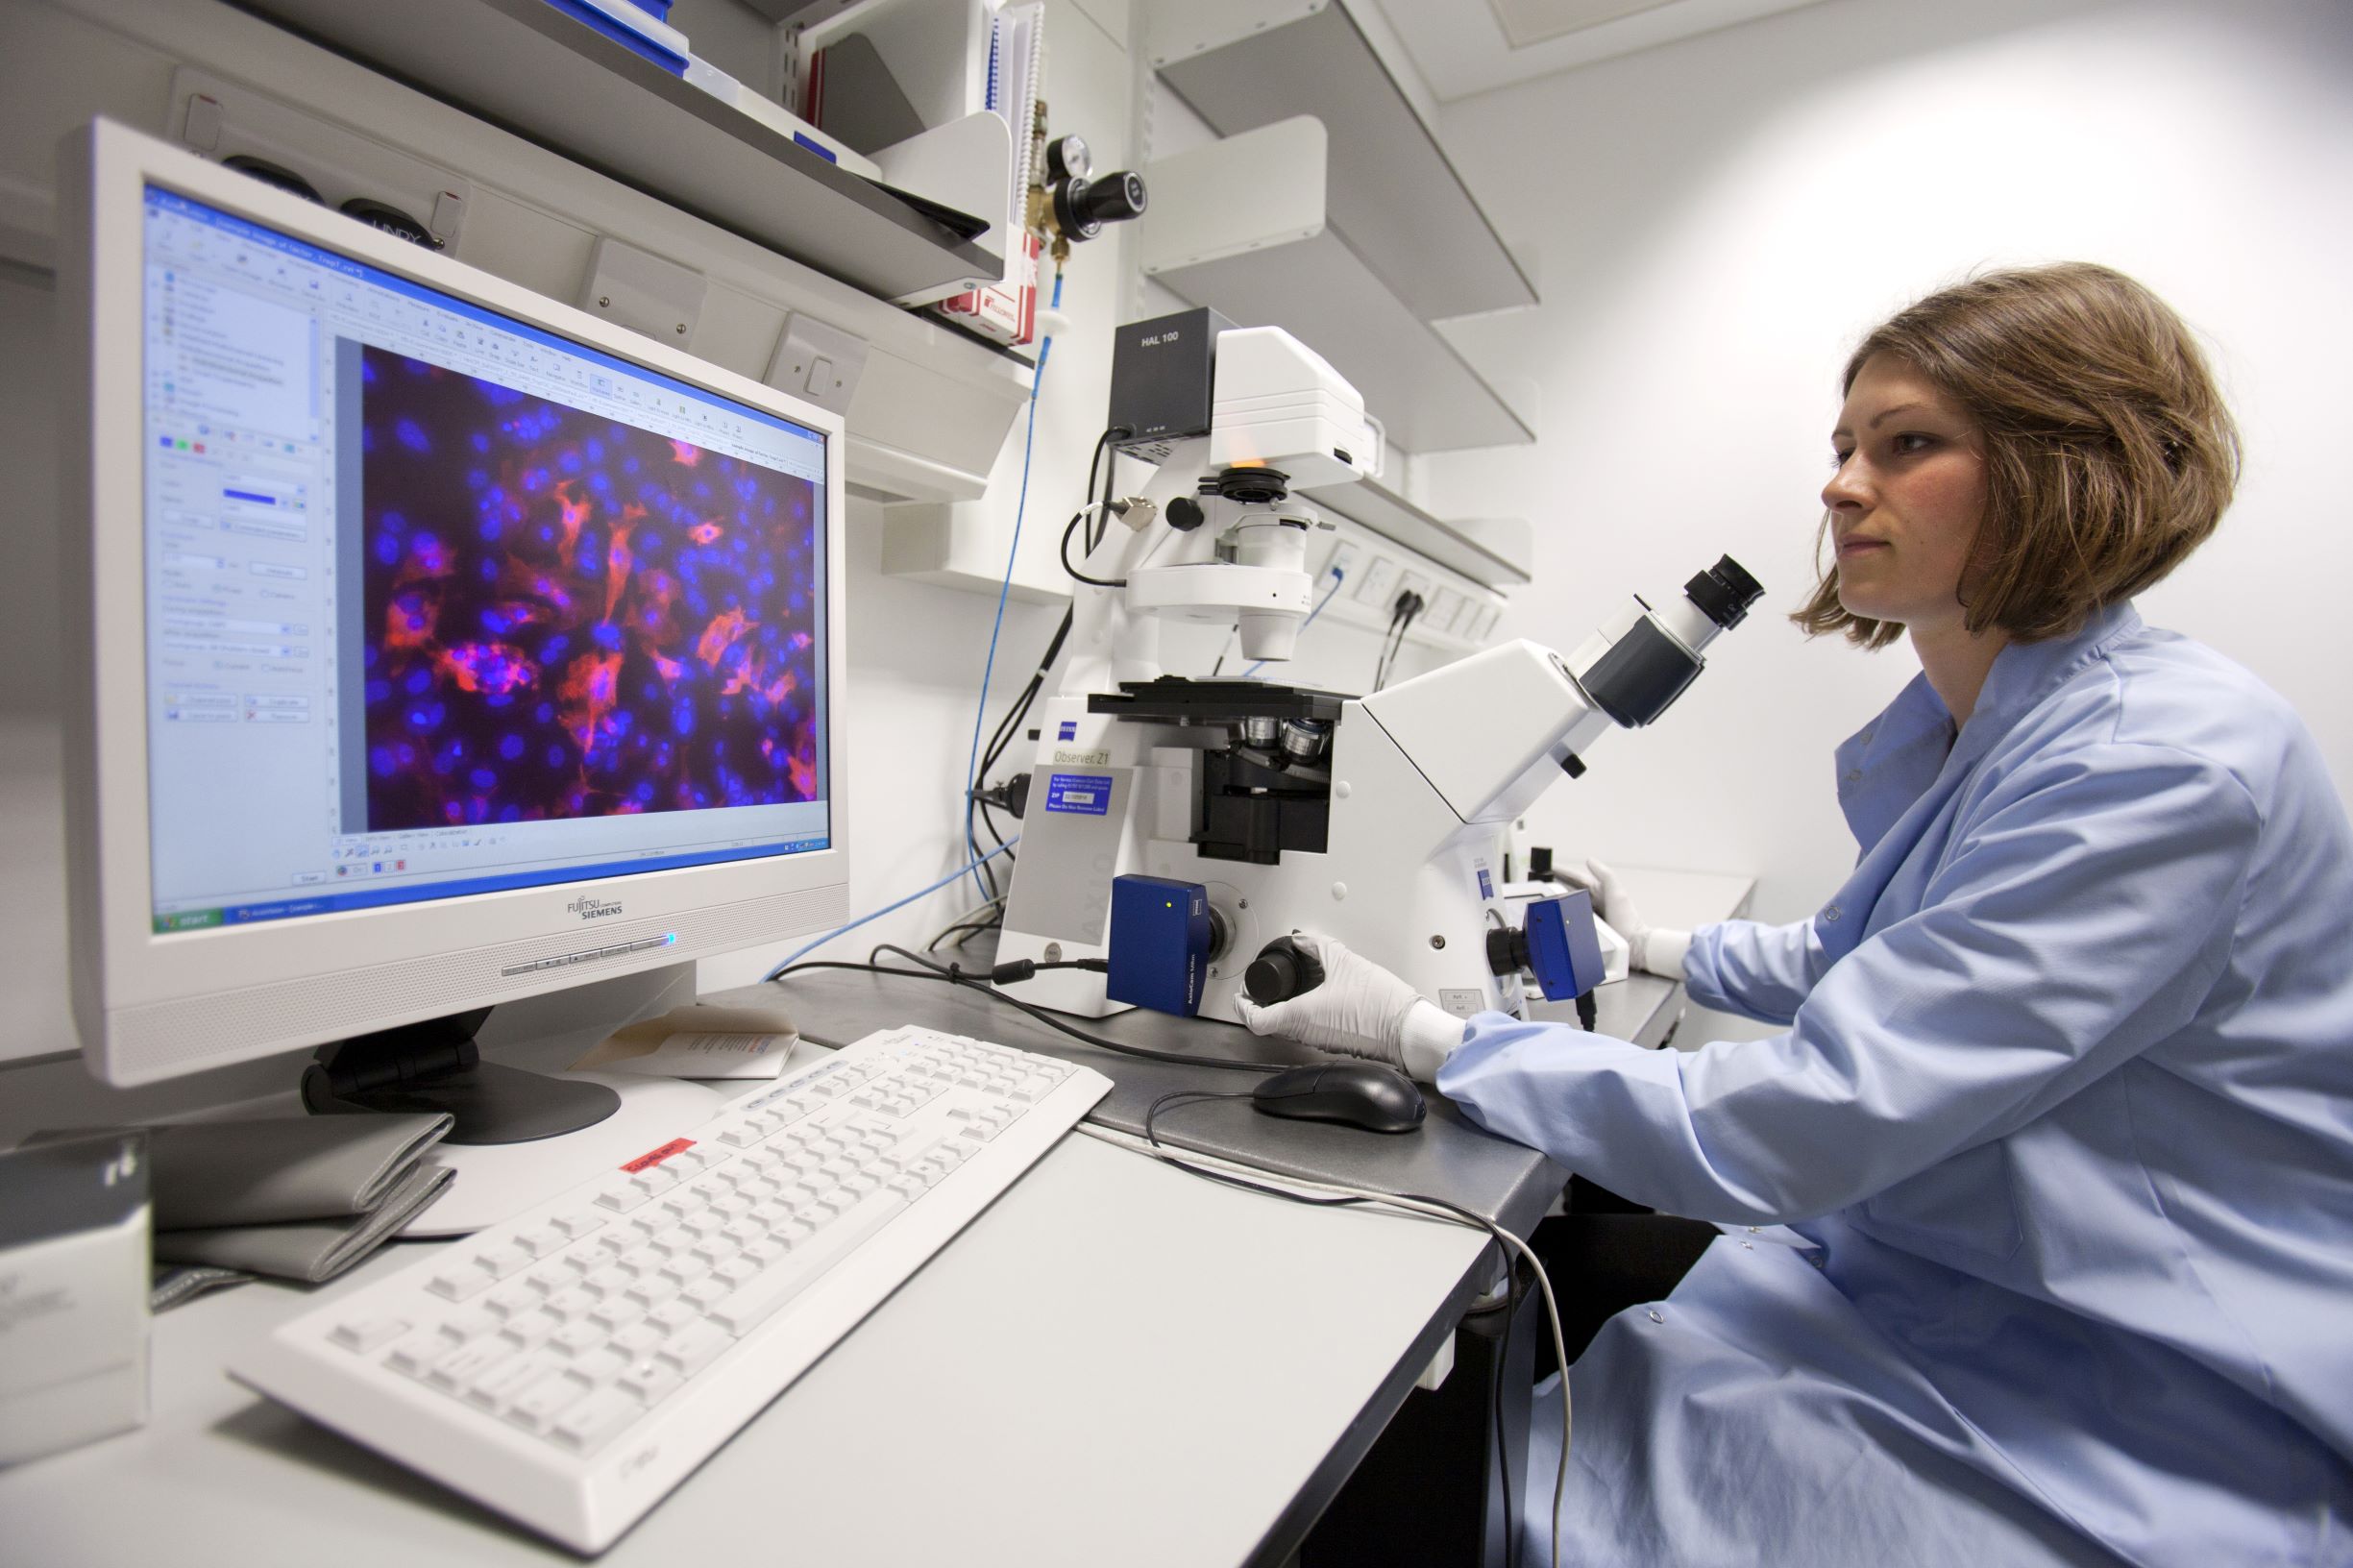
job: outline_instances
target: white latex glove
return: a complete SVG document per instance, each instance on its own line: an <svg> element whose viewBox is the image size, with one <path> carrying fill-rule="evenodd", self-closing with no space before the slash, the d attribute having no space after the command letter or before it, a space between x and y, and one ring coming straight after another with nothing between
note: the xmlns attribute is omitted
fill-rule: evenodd
<svg viewBox="0 0 2353 1568"><path fill-rule="evenodd" d="M1556 870L1591 894L1594 913L1627 940L1630 968L1678 981L1684 977L1683 962L1692 939L1689 931L1649 925L1622 879L1608 865L1590 858L1581 863L1556 863Z"/></svg>
<svg viewBox="0 0 2353 1568"><path fill-rule="evenodd" d="M1292 939L1322 965L1326 977L1314 990L1264 1008L1238 992L1235 1007L1253 1034L1285 1036L1322 1049L1384 1063L1429 1082L1463 1039L1463 1023L1415 992L1406 982L1333 939L1300 932Z"/></svg>

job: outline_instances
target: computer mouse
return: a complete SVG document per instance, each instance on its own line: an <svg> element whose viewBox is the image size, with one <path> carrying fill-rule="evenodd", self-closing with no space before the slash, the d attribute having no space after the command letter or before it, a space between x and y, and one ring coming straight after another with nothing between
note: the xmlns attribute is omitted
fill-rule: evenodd
<svg viewBox="0 0 2353 1568"><path fill-rule="evenodd" d="M1412 1131L1424 1121L1427 1107L1421 1092L1408 1077L1393 1068L1367 1061L1308 1066L1270 1075L1251 1092L1256 1111L1282 1117L1336 1121L1374 1132L1398 1133Z"/></svg>

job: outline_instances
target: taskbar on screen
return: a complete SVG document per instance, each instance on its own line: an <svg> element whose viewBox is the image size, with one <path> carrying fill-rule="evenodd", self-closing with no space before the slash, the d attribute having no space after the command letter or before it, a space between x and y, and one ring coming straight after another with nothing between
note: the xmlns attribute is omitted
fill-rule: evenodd
<svg viewBox="0 0 2353 1568"><path fill-rule="evenodd" d="M830 847L830 836L821 834L762 845L661 855L585 866L562 867L422 884L357 889L154 915L153 931L159 935L411 902L421 902L522 888L592 881L614 876L805 852Z"/></svg>

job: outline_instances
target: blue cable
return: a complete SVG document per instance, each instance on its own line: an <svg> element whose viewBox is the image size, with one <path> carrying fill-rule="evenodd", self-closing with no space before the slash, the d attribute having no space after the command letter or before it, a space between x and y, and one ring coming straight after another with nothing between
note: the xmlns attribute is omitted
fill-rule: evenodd
<svg viewBox="0 0 2353 1568"><path fill-rule="evenodd" d="M808 953L838 936L905 906L958 880L981 863L1006 852L1021 838L1017 834L1006 844L990 851L926 887L896 901L824 933L790 955L765 976L763 983L772 981L785 969Z"/></svg>
<svg viewBox="0 0 2353 1568"><path fill-rule="evenodd" d="M1329 569L1329 574L1334 579L1333 584L1302 623L1299 631L1302 635L1336 595L1344 580L1345 571L1336 566ZM1240 678L1251 678L1268 660L1259 660L1241 673Z"/></svg>
<svg viewBox="0 0 2353 1568"><path fill-rule="evenodd" d="M1034 444L1038 394L1051 348L1051 334L1042 338L1028 406L1021 482L1017 502L1017 515L980 684L964 797L968 853L978 855L978 845L970 831L971 799L978 783L976 778L979 745L985 717L988 690L1017 552L1026 503ZM983 898L990 896L990 890L980 877L977 866L993 856L981 856L968 867ZM1058 309L1063 286L1063 275L1057 270L1048 307Z"/></svg>

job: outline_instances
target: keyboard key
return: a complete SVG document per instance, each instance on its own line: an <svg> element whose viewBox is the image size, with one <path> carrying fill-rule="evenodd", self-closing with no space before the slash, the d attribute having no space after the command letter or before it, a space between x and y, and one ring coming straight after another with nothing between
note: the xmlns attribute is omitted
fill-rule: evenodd
<svg viewBox="0 0 2353 1568"><path fill-rule="evenodd" d="M477 1262L470 1261L435 1275L428 1286L433 1293L453 1302L465 1302L496 1283L498 1276Z"/></svg>
<svg viewBox="0 0 2353 1568"><path fill-rule="evenodd" d="M679 1287L678 1282L664 1274L650 1274L641 1278L633 1284L624 1299L634 1302L652 1312L675 1296Z"/></svg>
<svg viewBox="0 0 2353 1568"><path fill-rule="evenodd" d="M593 1322L581 1321L566 1325L547 1340L547 1349L567 1357L579 1357L601 1348L607 1342L605 1333Z"/></svg>
<svg viewBox="0 0 2353 1568"><path fill-rule="evenodd" d="M708 1322L699 1322L686 1326L673 1335L656 1354L656 1360L685 1377L691 1377L731 1346L733 1339L729 1333Z"/></svg>
<svg viewBox="0 0 2353 1568"><path fill-rule="evenodd" d="M565 1320L557 1314L541 1309L526 1315L509 1320L502 1331L503 1335L522 1348L534 1348L564 1328Z"/></svg>
<svg viewBox="0 0 2353 1568"><path fill-rule="evenodd" d="M587 1320L601 1329L609 1335L617 1335L628 1327L641 1321L646 1314L646 1309L639 1303L623 1294L610 1297L601 1303Z"/></svg>
<svg viewBox="0 0 2353 1568"><path fill-rule="evenodd" d="M575 1287L561 1292L549 1299L545 1310L555 1314L567 1323L576 1322L584 1319L599 1306L599 1297L583 1288Z"/></svg>
<svg viewBox="0 0 2353 1568"><path fill-rule="evenodd" d="M643 1359L650 1358L667 1336L663 1329L649 1321L641 1321L616 1332L611 1338L612 1345L625 1354Z"/></svg>
<svg viewBox="0 0 2353 1568"><path fill-rule="evenodd" d="M552 1372L539 1378L517 1395L504 1412L507 1420L525 1430L535 1433L545 1432L568 1408L592 1390L590 1384L567 1372Z"/></svg>
<svg viewBox="0 0 2353 1568"><path fill-rule="evenodd" d="M412 1325L404 1319L380 1315L345 1321L331 1332L330 1339L343 1349L364 1354L390 1342L407 1332Z"/></svg>
<svg viewBox="0 0 2353 1568"><path fill-rule="evenodd" d="M427 1381L434 1386L450 1392L461 1392L492 1367L517 1353L517 1347L500 1337L491 1337L469 1343L439 1359L429 1373Z"/></svg>
<svg viewBox="0 0 2353 1568"><path fill-rule="evenodd" d="M646 1409L639 1399L618 1387L598 1389L568 1408L553 1424L549 1434L564 1448L582 1457L591 1456L636 1420Z"/></svg>
<svg viewBox="0 0 2353 1568"><path fill-rule="evenodd" d="M554 1367L554 1362L527 1354L517 1354L504 1359L475 1379L463 1392L464 1399L481 1409L496 1412Z"/></svg>
<svg viewBox="0 0 2353 1568"><path fill-rule="evenodd" d="M632 1364L632 1358L608 1344L601 1344L575 1358L570 1367L571 1373L598 1386L614 1382Z"/></svg>
<svg viewBox="0 0 2353 1568"><path fill-rule="evenodd" d="M675 1368L649 1357L624 1374L618 1385L624 1391L650 1405L657 1403L678 1388L685 1380Z"/></svg>
<svg viewBox="0 0 2353 1568"><path fill-rule="evenodd" d="M511 1243L506 1245L495 1247L482 1256L480 1265L488 1268L498 1280L507 1279L528 1267L540 1254L535 1254L521 1244ZM556 1249L551 1246L545 1250L551 1252Z"/></svg>
<svg viewBox="0 0 2353 1568"><path fill-rule="evenodd" d="M697 1308L685 1302L673 1300L654 1310L649 1316L649 1322L663 1332L665 1335L686 1328L700 1320L703 1315Z"/></svg>
<svg viewBox="0 0 2353 1568"><path fill-rule="evenodd" d="M583 1211L570 1214L557 1216L550 1221L551 1226L569 1237L577 1239L602 1228L606 1223L604 1219L591 1213Z"/></svg>
<svg viewBox="0 0 2353 1568"><path fill-rule="evenodd" d="M537 1227L515 1237L515 1245L534 1259L547 1257L562 1249L573 1238L550 1225Z"/></svg>

